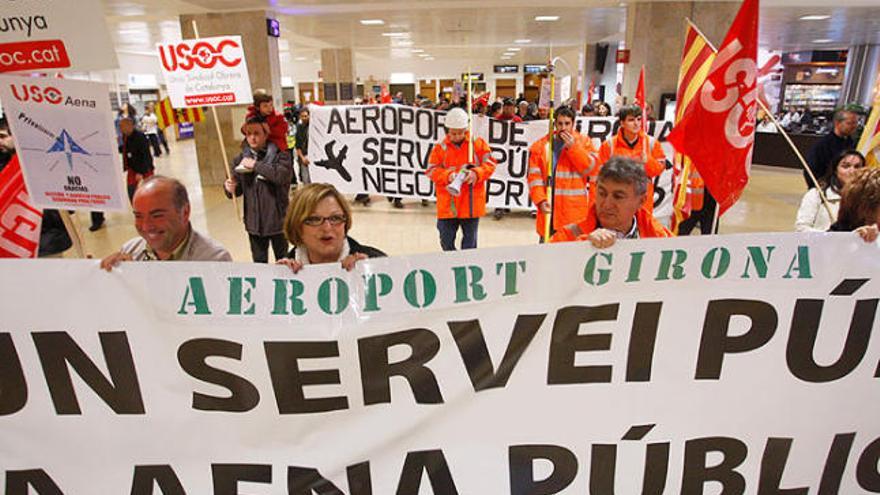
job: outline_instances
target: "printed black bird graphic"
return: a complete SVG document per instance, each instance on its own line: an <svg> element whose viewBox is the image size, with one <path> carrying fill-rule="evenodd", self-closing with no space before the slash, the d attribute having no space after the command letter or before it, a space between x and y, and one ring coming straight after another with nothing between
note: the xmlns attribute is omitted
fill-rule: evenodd
<svg viewBox="0 0 880 495"><path fill-rule="evenodd" d="M327 143L324 148L327 158L328 159L315 161L314 164L320 167L336 171L345 181L350 182L352 181L352 177L343 165L343 163L347 155L348 145L344 145L340 150L339 154L337 156L333 151L336 141L334 140Z"/></svg>

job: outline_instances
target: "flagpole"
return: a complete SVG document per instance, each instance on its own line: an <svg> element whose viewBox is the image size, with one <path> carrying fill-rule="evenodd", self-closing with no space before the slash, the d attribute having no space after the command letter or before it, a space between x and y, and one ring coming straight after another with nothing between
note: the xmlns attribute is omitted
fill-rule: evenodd
<svg viewBox="0 0 880 495"><path fill-rule="evenodd" d="M555 67L553 66L552 51L551 45L551 58L548 67L550 71L550 97L548 151L549 151L548 170L547 176L548 178L547 191L550 213L545 213L544 242L547 243L550 241L553 217L554 201L554 187L555 155L553 147L554 145L554 128L555 114L554 110L555 88Z"/></svg>
<svg viewBox="0 0 880 495"><path fill-rule="evenodd" d="M832 212L830 205L818 181L803 156L784 129L778 121L773 113L771 112L760 98L755 98L758 104L771 119L778 130L783 136L799 160L801 165L807 173L818 192L821 200L832 221L835 217ZM715 53L717 53L717 49L712 44L691 20L687 20ZM716 206L716 211L719 209Z"/></svg>
<svg viewBox="0 0 880 495"><path fill-rule="evenodd" d="M63 208L58 210L65 228L67 231L72 241L73 247L80 258L86 258L83 241L82 236L78 227L71 217L69 212Z"/></svg>
<svg viewBox="0 0 880 495"><path fill-rule="evenodd" d="M756 100L758 104L771 119L779 132L786 140L796 155L805 171L807 172L810 179L816 188L822 202L830 218L834 221L836 216L832 213L830 204L813 172L807 163L803 156L784 129L773 114L761 99L757 98Z"/></svg>
<svg viewBox="0 0 880 495"><path fill-rule="evenodd" d="M229 169L230 164L225 147L225 143L219 122L215 106L210 106L217 136L219 141L221 154L223 161L223 167L227 179L232 179L231 173ZM233 193L231 196L235 210L237 220L242 218L236 195ZM195 38L200 38L196 21L193 19L191 22Z"/></svg>
<svg viewBox="0 0 880 495"><path fill-rule="evenodd" d="M467 89L468 97L467 101L468 121L468 165L472 165L474 161L473 124L473 104L472 83L472 79L469 65L467 71Z"/></svg>

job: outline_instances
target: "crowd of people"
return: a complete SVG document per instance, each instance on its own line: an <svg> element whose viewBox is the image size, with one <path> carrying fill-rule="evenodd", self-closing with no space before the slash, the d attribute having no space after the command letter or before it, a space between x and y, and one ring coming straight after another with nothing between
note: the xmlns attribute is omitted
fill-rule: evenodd
<svg viewBox="0 0 880 495"><path fill-rule="evenodd" d="M623 106L618 110L619 130L596 149L589 138L575 130L577 111L568 104L555 108L554 131L531 145L527 179L530 197L537 210L535 227L539 242L589 241L596 248L608 248L620 239L667 237L674 235L653 216L653 179L664 170L666 158L658 142L642 130L642 114L639 106ZM271 96L259 92L242 125L241 153L232 160L224 187L227 198L244 198L244 228L249 238L252 262L268 263L270 246L275 261L297 272L306 265L335 262L350 271L359 260L386 255L381 249L360 244L349 236L354 214L348 200L330 184L311 183L309 179L308 137L309 111L304 107L296 113L294 148L288 146L291 118L275 110ZM117 119L118 135L138 237L126 242L119 251L101 260L101 266L109 271L122 261L175 260L200 261L231 261L230 253L215 241L193 229L189 221L191 208L186 187L174 178L155 175L150 150L159 155L159 142L149 137L155 124L151 108L140 121L132 108L126 105ZM865 170L865 158L853 149L852 137L859 117L848 109L834 113L834 130L807 153L812 174L805 171L808 188L796 217L796 231L854 231L867 241L877 240L880 217L880 170ZM460 106L452 106L445 116L446 135L430 152L426 174L436 185L437 228L441 250L477 248L479 220L486 214L487 183L497 166L487 142L469 135L470 117ZM41 255L52 255L70 248L70 241L52 210L45 210L43 227L47 248ZM498 118L519 121L527 118L532 105L505 99L500 105ZM0 121L0 170L16 152L6 120ZM605 113L605 103L582 107L583 112Z"/></svg>

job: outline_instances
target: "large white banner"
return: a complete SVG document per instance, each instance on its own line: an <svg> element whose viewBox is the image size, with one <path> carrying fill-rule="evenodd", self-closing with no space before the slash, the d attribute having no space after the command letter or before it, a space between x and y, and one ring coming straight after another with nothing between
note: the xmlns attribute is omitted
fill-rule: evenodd
<svg viewBox="0 0 880 495"><path fill-rule="evenodd" d="M173 108L179 108L249 104L252 100L252 94L241 36L221 36L216 37L185 40L178 42L157 45L159 56L169 95Z"/></svg>
<svg viewBox="0 0 880 495"><path fill-rule="evenodd" d="M345 193L370 193L424 199L434 198L435 194L433 182L424 174L433 145L445 137L444 112L396 105L340 106L324 106L312 105L309 132L310 173L313 181L331 183ZM484 139L492 149L498 165L488 187L488 206L522 209L532 208L527 185L529 146L548 133L548 120L517 123L478 116L474 120L474 135ZM672 126L670 122L657 122L650 125L650 134L660 140L670 162L666 171L655 179L655 217L668 217L672 215L671 186L673 148L664 141ZM579 118L577 122L578 130L590 136L597 151L602 142L617 131L616 118Z"/></svg>
<svg viewBox="0 0 880 495"><path fill-rule="evenodd" d="M31 202L40 208L120 211L127 208L128 200L123 188L122 168L113 125L113 118L108 97L110 89L108 84L65 79L0 76L0 97L15 140L18 154Z"/></svg>
<svg viewBox="0 0 880 495"><path fill-rule="evenodd" d="M477 250L458 253L367 260L350 273L335 265L310 266L294 276L283 266L206 263L124 263L110 274L99 269L96 261L0 261L4 282L0 287L0 473L6 494L405 494L607 494L880 493L880 339L876 338L879 250L849 234L781 234L625 241L601 252L584 243Z"/></svg>
<svg viewBox="0 0 880 495"><path fill-rule="evenodd" d="M0 14L0 72L62 70L89 71L118 68L118 64L115 49L107 28L102 3L98 0L3 0Z"/></svg>

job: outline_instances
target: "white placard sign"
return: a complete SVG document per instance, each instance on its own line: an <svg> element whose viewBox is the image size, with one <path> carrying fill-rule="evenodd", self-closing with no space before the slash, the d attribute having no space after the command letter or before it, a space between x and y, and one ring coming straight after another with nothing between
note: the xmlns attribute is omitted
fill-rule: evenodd
<svg viewBox="0 0 880 495"><path fill-rule="evenodd" d="M173 108L180 108L247 104L252 102L252 93L241 36L221 36L217 37L195 39L158 45L160 62Z"/></svg>
<svg viewBox="0 0 880 495"><path fill-rule="evenodd" d="M433 145L445 138L444 112L398 105L372 105L328 106L310 105L309 145L310 173L313 181L332 183L344 193L366 193L433 200L436 186L424 173ZM501 121L477 115L474 120L474 136L486 140L498 165L488 184L488 206L521 209L532 208L527 181L530 145L548 133L548 120L521 122ZM672 129L672 122L650 122L649 134L660 141L667 156L667 169L653 180L655 188L655 216L665 222L672 213L672 178L671 161L674 149L664 139ZM592 118L578 117L576 124L580 133L591 138L597 152L603 141L614 135L619 127L614 118Z"/></svg>
<svg viewBox="0 0 880 495"><path fill-rule="evenodd" d="M624 241L599 252L586 243L502 248L360 261L350 273L336 263L308 266L294 276L285 266L236 263L127 262L107 274L92 260L0 261L0 315L0 483L7 495L48 494L216 495L249 494L328 495L823 494L847 495L880 492L880 342L877 317L880 253L853 233L712 236Z"/></svg>
<svg viewBox="0 0 880 495"><path fill-rule="evenodd" d="M102 3L98 0L2 0L0 13L0 72L65 70L86 71L117 68L118 64L115 49L107 29Z"/></svg>
<svg viewBox="0 0 880 495"><path fill-rule="evenodd" d="M14 137L26 184L33 204L41 208L119 211L126 209L128 202L123 186L122 168L113 127L113 117L108 97L110 89L108 84L93 82L51 78L28 78L12 76L0 76L0 96Z"/></svg>

